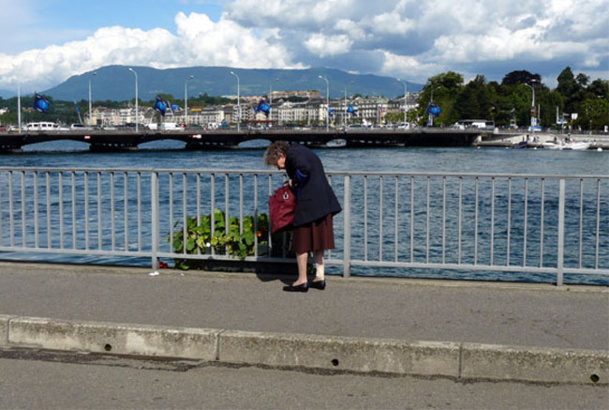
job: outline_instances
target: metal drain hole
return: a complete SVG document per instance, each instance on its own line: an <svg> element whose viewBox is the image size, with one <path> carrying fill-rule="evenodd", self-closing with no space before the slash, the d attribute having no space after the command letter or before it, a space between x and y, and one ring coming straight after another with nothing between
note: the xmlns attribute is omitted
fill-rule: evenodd
<svg viewBox="0 0 609 410"><path fill-rule="evenodd" d="M590 380L594 383L597 383L600 379L600 378L597 374L593 374L590 376Z"/></svg>
<svg viewBox="0 0 609 410"><path fill-rule="evenodd" d="M339 360L337 359L333 359L332 358L331 363L334 367L337 367L339 364Z"/></svg>
<svg viewBox="0 0 609 410"><path fill-rule="evenodd" d="M112 350L112 346L110 344L106 344L104 347L104 350L109 352L110 351Z"/></svg>

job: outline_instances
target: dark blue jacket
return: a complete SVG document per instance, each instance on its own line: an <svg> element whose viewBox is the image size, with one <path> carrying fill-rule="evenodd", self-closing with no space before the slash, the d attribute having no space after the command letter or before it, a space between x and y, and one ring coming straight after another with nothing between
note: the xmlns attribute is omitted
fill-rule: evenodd
<svg viewBox="0 0 609 410"><path fill-rule="evenodd" d="M293 222L294 226L298 226L306 224L322 218L329 214L333 215L340 212L342 209L331 187L328 182L322 163L317 155L309 149L301 145L295 144L288 149L286 157L286 172L292 181L297 193L297 206Z"/></svg>

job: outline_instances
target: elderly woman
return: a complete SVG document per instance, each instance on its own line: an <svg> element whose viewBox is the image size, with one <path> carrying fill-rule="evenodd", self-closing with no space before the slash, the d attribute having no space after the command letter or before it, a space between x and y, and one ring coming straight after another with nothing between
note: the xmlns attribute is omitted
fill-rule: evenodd
<svg viewBox="0 0 609 410"><path fill-rule="evenodd" d="M292 249L296 255L299 277L292 285L284 286L284 291L293 292L307 292L309 288L324 290L326 286L324 271L324 250L329 249L334 249L333 216L341 211L341 207L328 181L322 164L318 156L309 149L301 145L295 144L291 145L283 141L278 141L273 143L268 147L264 156L265 165L275 166L279 169L285 169L290 179L289 182L296 194L297 204L293 222L294 228L292 234ZM316 266L316 275L313 281L308 282L307 275L307 261L309 252L313 253Z"/></svg>

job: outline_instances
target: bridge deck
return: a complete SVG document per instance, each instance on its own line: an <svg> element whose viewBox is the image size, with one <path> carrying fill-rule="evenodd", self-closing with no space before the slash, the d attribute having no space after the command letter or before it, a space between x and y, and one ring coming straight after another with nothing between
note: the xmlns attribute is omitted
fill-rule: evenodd
<svg viewBox="0 0 609 410"><path fill-rule="evenodd" d="M334 146L357 147L394 146L471 146L482 133L478 130L453 130L438 128L420 128L412 130L368 129L343 131L319 129L285 129L265 129L247 128L239 131L232 129L226 130L142 131L104 131L100 130L53 132L46 131L19 133L0 133L0 151L9 152L19 151L23 146L52 141L69 140L87 143L92 151L114 151L135 150L141 144L162 140L175 140L185 142L185 148L194 150L238 148L240 144L253 140L267 140L271 142L278 140L284 140L312 146L328 146L335 142L339 142Z"/></svg>

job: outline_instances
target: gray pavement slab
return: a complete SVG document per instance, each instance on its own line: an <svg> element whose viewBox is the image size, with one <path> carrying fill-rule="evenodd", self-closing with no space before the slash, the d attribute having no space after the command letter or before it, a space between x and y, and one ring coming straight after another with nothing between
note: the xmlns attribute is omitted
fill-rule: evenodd
<svg viewBox="0 0 609 410"><path fill-rule="evenodd" d="M30 351L18 352L0 350L0 409L265 409L525 409L606 409L609 401L609 386L539 384L504 382L461 382L440 378L390 377L373 375L310 372L202 364L192 367L182 361L173 363L75 354L46 355Z"/></svg>
<svg viewBox="0 0 609 410"><path fill-rule="evenodd" d="M329 277L326 291L311 290L305 294L283 293L282 288L293 277L263 276L247 273L189 272L161 270L159 276L149 276L150 270L141 268L19 263L0 262L0 314L64 319L265 332L293 333L318 335L399 339L409 341L431 341L579 349L609 350L609 288L603 287L570 286L558 287L551 285L410 280L406 279Z"/></svg>

